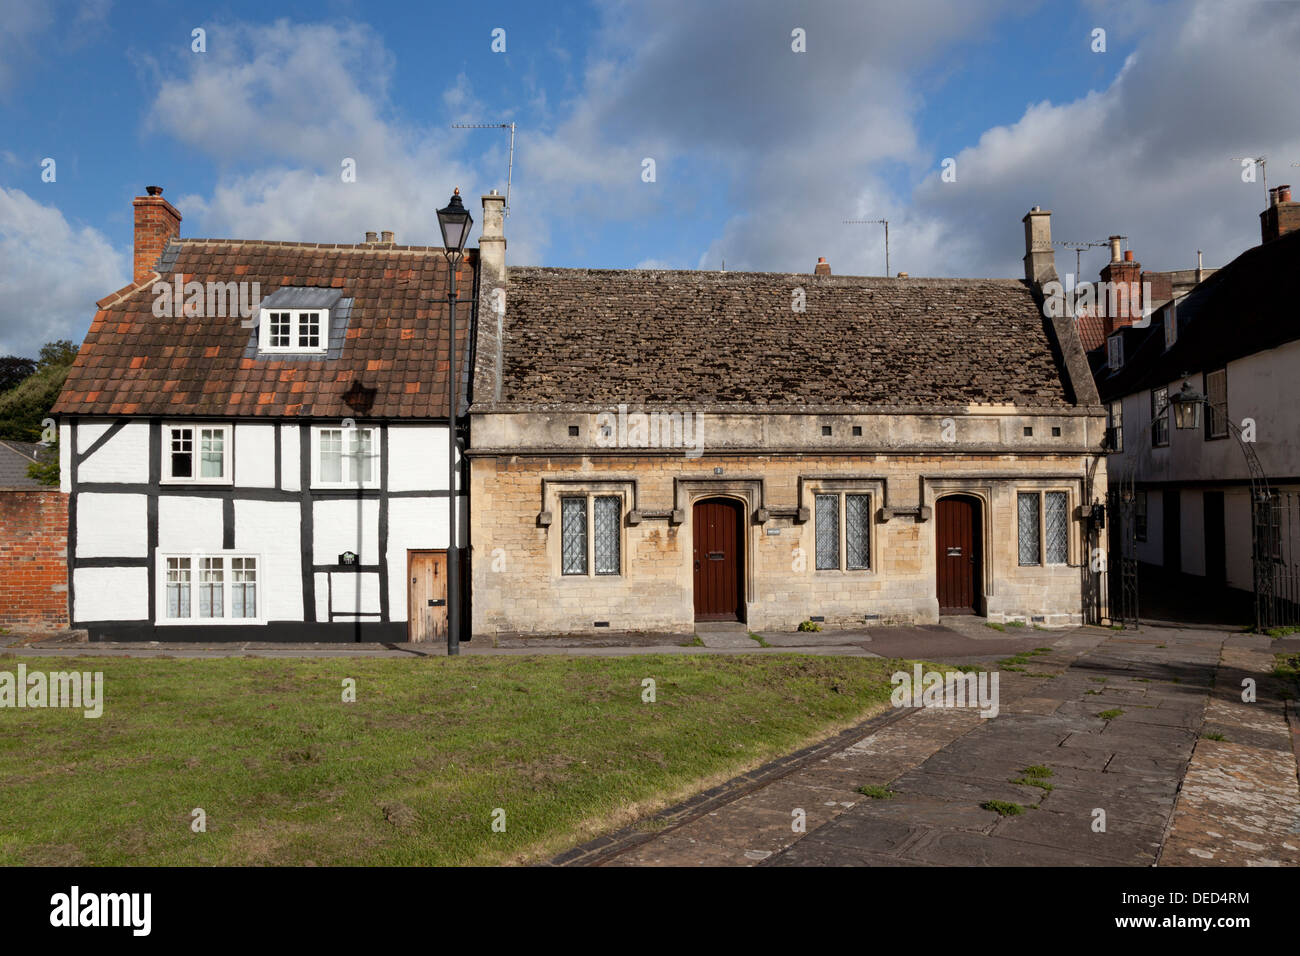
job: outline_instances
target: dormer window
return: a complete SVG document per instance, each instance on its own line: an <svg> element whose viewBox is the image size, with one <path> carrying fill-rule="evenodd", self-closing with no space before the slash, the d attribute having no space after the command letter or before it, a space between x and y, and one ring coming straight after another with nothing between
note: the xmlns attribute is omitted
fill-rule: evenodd
<svg viewBox="0 0 1300 956"><path fill-rule="evenodd" d="M261 316L259 347L262 352L279 353L321 353L327 350L328 310L320 309L262 309Z"/></svg>
<svg viewBox="0 0 1300 956"><path fill-rule="evenodd" d="M1111 371L1117 371L1123 366L1124 358L1123 340L1122 335L1113 335L1107 340L1108 356L1108 365Z"/></svg>

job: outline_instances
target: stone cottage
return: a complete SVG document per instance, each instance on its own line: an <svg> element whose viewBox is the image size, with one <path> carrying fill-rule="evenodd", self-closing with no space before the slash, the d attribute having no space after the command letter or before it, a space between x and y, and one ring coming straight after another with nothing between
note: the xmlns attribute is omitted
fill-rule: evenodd
<svg viewBox="0 0 1300 956"><path fill-rule="evenodd" d="M839 628L891 622L933 622L955 612L1059 626L1081 622L1088 590L1089 506L1105 496L1104 414L1073 322L1044 317L1041 286L1055 277L1048 212L1035 207L1025 218L1025 279L937 279L834 276L823 262L814 274L507 268L500 218L486 196L469 448L474 635L654 632L690 634L700 620L737 621L754 630L793 628L808 620Z"/></svg>

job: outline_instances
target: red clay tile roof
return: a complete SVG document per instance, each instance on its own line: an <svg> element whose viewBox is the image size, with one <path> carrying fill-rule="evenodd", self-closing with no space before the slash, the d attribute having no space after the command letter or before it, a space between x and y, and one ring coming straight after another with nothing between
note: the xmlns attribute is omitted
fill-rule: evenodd
<svg viewBox="0 0 1300 956"><path fill-rule="evenodd" d="M500 407L562 404L683 403L699 406L955 406L982 403L1064 407L1075 402L1056 342L1027 282L1004 279L905 279L765 273L512 268L509 273ZM794 311L794 289L806 292L805 311ZM479 349L480 367L494 359ZM475 409L490 404L476 398Z"/></svg>
<svg viewBox="0 0 1300 956"><path fill-rule="evenodd" d="M345 335L331 357L260 356L249 347L253 331L234 318L160 318L153 316L153 279L127 287L99 302L99 308L53 412L63 415L145 415L310 417L445 418L446 406L448 264L441 248L388 245L346 245L228 240L174 239L159 263L165 282L178 272L187 281L258 282L263 299L282 286L335 288L352 301ZM457 359L463 370L475 289L476 249L468 251L458 273ZM365 413L348 405L342 398L354 381L375 392L373 406Z"/></svg>
<svg viewBox="0 0 1300 956"><path fill-rule="evenodd" d="M1105 343L1107 336L1105 317L1089 312L1085 312L1077 317L1076 327L1084 350L1089 352Z"/></svg>

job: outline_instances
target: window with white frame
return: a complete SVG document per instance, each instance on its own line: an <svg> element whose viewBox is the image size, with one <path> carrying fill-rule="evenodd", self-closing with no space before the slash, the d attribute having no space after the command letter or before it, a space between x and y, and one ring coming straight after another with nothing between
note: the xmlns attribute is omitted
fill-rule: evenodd
<svg viewBox="0 0 1300 956"><path fill-rule="evenodd" d="M1019 565L1024 566L1063 565L1068 564L1069 550L1069 495L1065 491L1018 492L1017 503Z"/></svg>
<svg viewBox="0 0 1300 956"><path fill-rule="evenodd" d="M1151 406L1152 422L1151 431L1153 447L1161 447L1169 445L1169 414L1168 387L1160 387L1151 390Z"/></svg>
<svg viewBox="0 0 1300 956"><path fill-rule="evenodd" d="M1206 435L1208 439L1226 438L1228 434L1226 368L1205 373L1206 413L1205 419Z"/></svg>
<svg viewBox="0 0 1300 956"><path fill-rule="evenodd" d="M229 483L231 479L230 447L231 427L227 425L168 425L163 427L163 480L167 482Z"/></svg>
<svg viewBox="0 0 1300 956"><path fill-rule="evenodd" d="M815 517L815 570L829 570L846 571L871 569L871 497L869 493L827 492L814 495Z"/></svg>
<svg viewBox="0 0 1300 956"><path fill-rule="evenodd" d="M561 496L561 574L568 576L586 576L592 568L596 576L621 575L621 537L622 497L617 495L582 494Z"/></svg>
<svg viewBox="0 0 1300 956"><path fill-rule="evenodd" d="M177 624L232 623L262 622L259 588L259 558L250 555L212 554L192 554L188 555L163 555L162 562L165 580L161 623Z"/></svg>
<svg viewBox="0 0 1300 956"><path fill-rule="evenodd" d="M312 465L314 487L336 487L365 488L378 486L379 458L376 429L366 426L344 427L323 426L312 429L314 447Z"/></svg>
<svg viewBox="0 0 1300 956"><path fill-rule="evenodd" d="M261 352L278 353L319 353L328 349L328 309L262 309L259 327L259 348Z"/></svg>

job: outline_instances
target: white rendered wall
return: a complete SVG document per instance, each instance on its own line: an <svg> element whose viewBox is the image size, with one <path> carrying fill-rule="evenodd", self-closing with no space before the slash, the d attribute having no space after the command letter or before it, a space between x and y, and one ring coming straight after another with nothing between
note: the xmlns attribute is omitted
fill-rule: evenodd
<svg viewBox="0 0 1300 956"><path fill-rule="evenodd" d="M141 494L80 493L76 499L76 557L147 557L147 497Z"/></svg>
<svg viewBox="0 0 1300 956"><path fill-rule="evenodd" d="M447 489L447 428L439 426L413 426L391 425L388 430L389 459L388 486L390 491L414 491Z"/></svg>
<svg viewBox="0 0 1300 956"><path fill-rule="evenodd" d="M148 586L147 569L141 567L111 568L79 568L74 571L74 594L73 621L127 621L148 619Z"/></svg>
<svg viewBox="0 0 1300 956"><path fill-rule="evenodd" d="M130 422L78 466L78 483L144 483L148 481L149 457L149 425L144 422ZM83 432L88 428L99 434L107 430L104 426L83 424L78 427L79 443L84 451L89 445Z"/></svg>
<svg viewBox="0 0 1300 956"><path fill-rule="evenodd" d="M275 483L275 424L241 424L235 426L235 485L245 487L273 487Z"/></svg>
<svg viewBox="0 0 1300 956"><path fill-rule="evenodd" d="M158 500L158 547L160 551L185 553L202 551L211 553L222 550L223 538L223 502L218 498L195 498L164 495Z"/></svg>
<svg viewBox="0 0 1300 956"><path fill-rule="evenodd" d="M346 551L357 553L360 564L379 564L378 531L379 503L375 498L361 500L347 499L315 500L313 515L313 564L336 564L339 555Z"/></svg>
<svg viewBox="0 0 1300 956"><path fill-rule="evenodd" d="M300 531L300 505L297 501L283 502L236 500L235 505L235 537L236 551L258 555L261 559L261 587L265 620L303 621Z"/></svg>
<svg viewBox="0 0 1300 956"><path fill-rule="evenodd" d="M297 424L279 425L281 434L282 486L284 490L297 491L301 488L300 428Z"/></svg>

